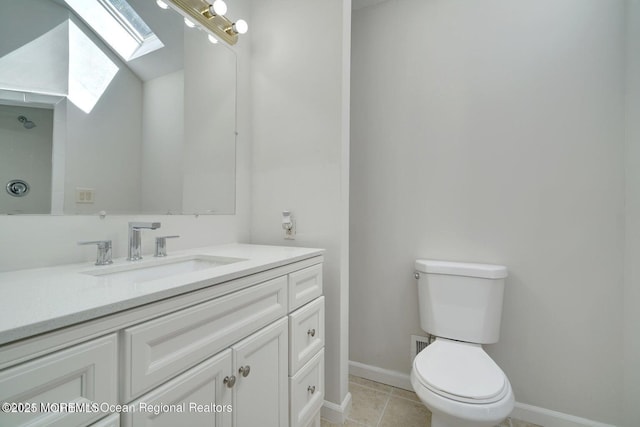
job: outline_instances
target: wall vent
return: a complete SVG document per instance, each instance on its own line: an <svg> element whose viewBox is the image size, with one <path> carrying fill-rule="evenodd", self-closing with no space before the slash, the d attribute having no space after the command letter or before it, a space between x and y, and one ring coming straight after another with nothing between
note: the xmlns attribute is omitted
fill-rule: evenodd
<svg viewBox="0 0 640 427"><path fill-rule="evenodd" d="M411 351L410 356L412 361L416 355L424 349L435 340L435 337L430 335L424 336L411 335Z"/></svg>

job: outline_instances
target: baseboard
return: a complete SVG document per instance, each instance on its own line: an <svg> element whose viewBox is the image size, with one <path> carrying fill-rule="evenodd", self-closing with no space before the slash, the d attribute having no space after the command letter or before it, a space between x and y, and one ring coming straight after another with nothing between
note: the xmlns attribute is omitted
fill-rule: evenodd
<svg viewBox="0 0 640 427"><path fill-rule="evenodd" d="M546 427L615 427L615 426L590 420L567 414L522 403L516 402L511 417L516 419ZM412 390L409 375L401 372L385 369L353 361L349 361L349 374L396 387L408 390Z"/></svg>
<svg viewBox="0 0 640 427"><path fill-rule="evenodd" d="M340 405L328 401L324 401L323 407L321 409L321 417L334 424L343 424L346 420L348 415L351 408L351 393L348 392L345 397L343 401Z"/></svg>
<svg viewBox="0 0 640 427"><path fill-rule="evenodd" d="M396 371L389 370L353 361L349 361L349 373L356 376L407 390L414 391L410 383L409 375Z"/></svg>
<svg viewBox="0 0 640 427"><path fill-rule="evenodd" d="M551 410L522 403L516 402L511 417L531 423L546 427L616 427L610 424L606 424Z"/></svg>

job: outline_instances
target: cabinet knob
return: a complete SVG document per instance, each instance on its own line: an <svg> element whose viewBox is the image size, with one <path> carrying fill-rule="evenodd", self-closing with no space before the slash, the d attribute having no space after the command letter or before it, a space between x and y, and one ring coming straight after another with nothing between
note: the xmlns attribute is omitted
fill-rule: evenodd
<svg viewBox="0 0 640 427"><path fill-rule="evenodd" d="M312 394L314 394L316 390L316 387L314 386L308 386L308 387L307 391L311 393Z"/></svg>
<svg viewBox="0 0 640 427"><path fill-rule="evenodd" d="M249 365L245 365L247 366L242 366L239 368L239 372L243 377L247 377L250 373L250 372L251 369Z"/></svg>
<svg viewBox="0 0 640 427"><path fill-rule="evenodd" d="M223 382L228 388L232 388L235 384L236 380L236 377L232 375L233 376L226 376L223 381Z"/></svg>
<svg viewBox="0 0 640 427"><path fill-rule="evenodd" d="M316 333L316 330L314 329L309 329L307 333L309 335L312 337L314 337Z"/></svg>

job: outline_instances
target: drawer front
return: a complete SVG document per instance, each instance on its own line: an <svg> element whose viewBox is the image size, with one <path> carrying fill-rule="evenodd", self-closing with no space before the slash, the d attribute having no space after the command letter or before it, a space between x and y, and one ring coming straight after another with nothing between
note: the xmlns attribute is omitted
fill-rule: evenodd
<svg viewBox="0 0 640 427"><path fill-rule="evenodd" d="M91 341L0 371L0 402L32 403L37 412L21 413L8 413L0 412L0 425L4 427L27 425L31 427L42 426L50 427L75 426L84 426L104 416L102 412L89 412L83 405L107 403L117 404L117 338L115 334ZM73 403L77 413L47 405L53 403Z"/></svg>
<svg viewBox="0 0 640 427"><path fill-rule="evenodd" d="M322 264L318 264L289 274L289 311L293 311L316 298L322 295Z"/></svg>
<svg viewBox="0 0 640 427"><path fill-rule="evenodd" d="M202 426L213 427L230 427L232 423L232 391L224 382L225 377L232 376L232 351L228 349L190 369L159 387L146 394L131 404L134 410L122 414L122 427Z"/></svg>
<svg viewBox="0 0 640 427"><path fill-rule="evenodd" d="M287 314L287 278L284 276L244 290L200 304L124 330L124 400L129 401L179 373L184 371L279 318Z"/></svg>
<svg viewBox="0 0 640 427"><path fill-rule="evenodd" d="M303 427L308 425L323 404L324 394L324 349L317 354L294 376L290 378L290 397L291 401L290 410L290 427Z"/></svg>
<svg viewBox="0 0 640 427"><path fill-rule="evenodd" d="M320 297L290 314L289 319L289 375L292 376L320 350L325 345L324 320L324 297Z"/></svg>

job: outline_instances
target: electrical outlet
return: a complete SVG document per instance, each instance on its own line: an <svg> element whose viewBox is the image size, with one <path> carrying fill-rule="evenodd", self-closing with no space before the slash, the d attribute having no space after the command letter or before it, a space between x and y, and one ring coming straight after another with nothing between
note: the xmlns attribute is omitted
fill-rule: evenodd
<svg viewBox="0 0 640 427"><path fill-rule="evenodd" d="M291 211L285 209L282 213L282 228L284 232L284 240L295 240L295 221Z"/></svg>
<svg viewBox="0 0 640 427"><path fill-rule="evenodd" d="M93 204L95 201L95 189L91 188L83 188L77 187L75 194L75 200L77 204Z"/></svg>
<svg viewBox="0 0 640 427"><path fill-rule="evenodd" d="M291 222L289 226L286 228L284 228L284 239L287 240L295 240L296 231L295 226L295 220L291 217Z"/></svg>

